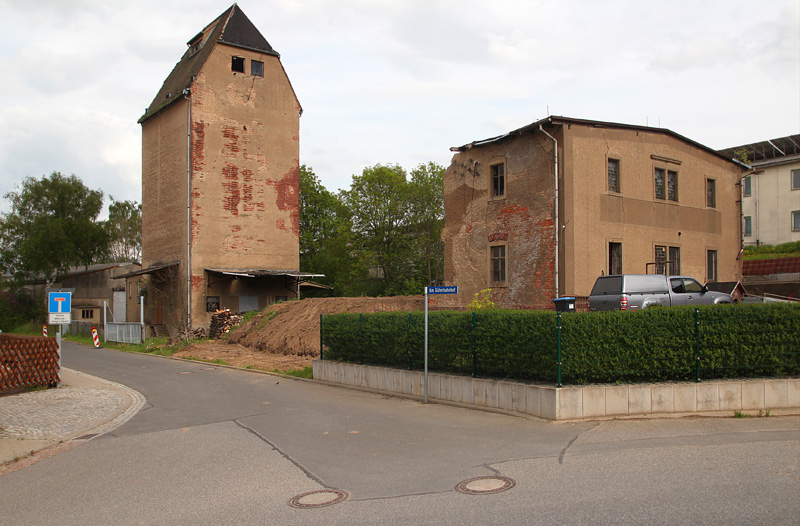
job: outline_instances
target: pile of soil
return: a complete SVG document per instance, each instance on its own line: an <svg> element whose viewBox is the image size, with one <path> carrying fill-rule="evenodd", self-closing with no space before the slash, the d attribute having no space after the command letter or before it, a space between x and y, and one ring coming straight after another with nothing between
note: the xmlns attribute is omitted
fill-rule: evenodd
<svg viewBox="0 0 800 526"><path fill-rule="evenodd" d="M320 314L389 312L394 311L413 312L424 310L424 296L398 296L377 298L360 297L354 298L313 298L276 304L263 310L244 324L229 333L226 340L191 344L173 356L188 358L197 358L210 361L221 360L229 364L244 367L250 366L267 370L285 370L310 366L313 359L319 356L320 336Z"/></svg>

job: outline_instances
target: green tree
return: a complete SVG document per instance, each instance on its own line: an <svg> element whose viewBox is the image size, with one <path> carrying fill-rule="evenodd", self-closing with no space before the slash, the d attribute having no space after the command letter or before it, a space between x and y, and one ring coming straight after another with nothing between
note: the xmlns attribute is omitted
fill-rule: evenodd
<svg viewBox="0 0 800 526"><path fill-rule="evenodd" d="M355 247L359 254L370 266L370 277L382 284L376 292L380 294L392 294L403 293L405 280L411 273L409 256L413 241L409 236L410 193L405 170L398 165L378 165L365 168L360 176L353 176L350 190L342 192L342 198L351 213Z"/></svg>
<svg viewBox="0 0 800 526"><path fill-rule="evenodd" d="M109 235L105 227L97 218L103 206L103 191L88 189L76 175L64 176L58 172L53 172L50 176L39 179L28 177L23 181L20 191L7 193L4 197L10 202L10 212L2 214L0 218L0 263L19 280L37 277L45 278L49 282L66 273L69 267L94 263L102 255L108 252Z"/></svg>
<svg viewBox="0 0 800 526"><path fill-rule="evenodd" d="M442 282L443 277L444 257L444 245L441 236L444 225L444 204L443 181L445 168L433 162L425 164L421 164L411 172L410 191L410 216L412 235L420 263L416 265L419 270L424 270L425 281L418 289L422 286L432 286Z"/></svg>
<svg viewBox="0 0 800 526"><path fill-rule="evenodd" d="M107 222L105 223L109 238L109 251L107 259L114 262L133 261L141 261L141 205L134 201L116 201L112 196L109 208L109 216Z"/></svg>

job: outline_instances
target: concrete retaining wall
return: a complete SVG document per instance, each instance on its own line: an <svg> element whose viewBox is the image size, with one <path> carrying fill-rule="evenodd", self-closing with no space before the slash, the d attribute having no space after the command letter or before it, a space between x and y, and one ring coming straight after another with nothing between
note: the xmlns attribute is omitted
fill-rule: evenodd
<svg viewBox="0 0 800 526"><path fill-rule="evenodd" d="M551 420L573 420L635 415L650 415L680 413L698 413L716 411L750 411L782 409L800 409L800 378L718 381L695 383L643 384L612 386L565 387L559 388L506 381L429 373L428 399L432 401L448 402L516 412ZM315 360L313 364L313 376L316 380L388 393L422 398L424 394L424 374L420 371L413 371L327 361Z"/></svg>

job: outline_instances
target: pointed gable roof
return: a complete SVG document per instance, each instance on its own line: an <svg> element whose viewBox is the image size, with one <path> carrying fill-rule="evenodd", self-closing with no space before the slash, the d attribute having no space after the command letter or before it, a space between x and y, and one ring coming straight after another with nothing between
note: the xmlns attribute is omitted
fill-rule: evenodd
<svg viewBox="0 0 800 526"><path fill-rule="evenodd" d="M220 43L253 51L280 57L279 53L275 51L239 7L235 3L187 43L189 47L168 77L144 114L138 121L141 124L182 97L183 91L189 88L211 53L215 44Z"/></svg>

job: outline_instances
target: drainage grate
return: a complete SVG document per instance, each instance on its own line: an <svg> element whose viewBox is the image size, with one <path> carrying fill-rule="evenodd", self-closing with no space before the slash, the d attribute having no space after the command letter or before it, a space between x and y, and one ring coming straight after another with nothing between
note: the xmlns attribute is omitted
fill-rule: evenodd
<svg viewBox="0 0 800 526"><path fill-rule="evenodd" d="M514 480L507 477L497 476L481 476L468 479L459 483L455 488L458 492L471 495L491 494L505 491L514 487L516 483Z"/></svg>
<svg viewBox="0 0 800 526"><path fill-rule="evenodd" d="M339 503L350 497L346 491L326 489L327 490L320 490L304 493L293 498L288 502L289 506L302 509L319 508Z"/></svg>

